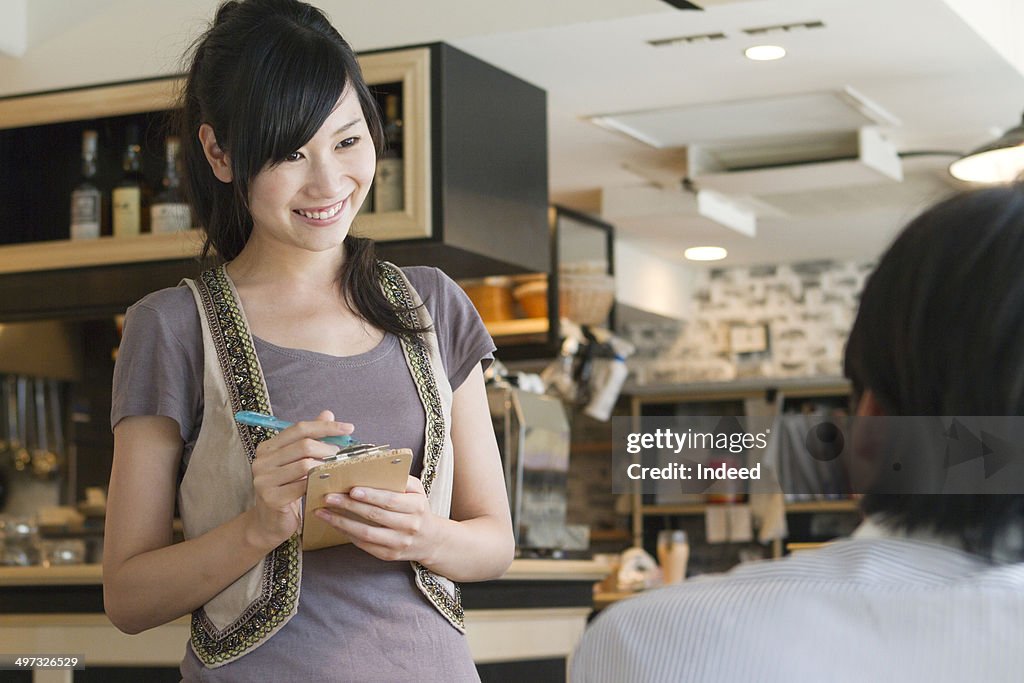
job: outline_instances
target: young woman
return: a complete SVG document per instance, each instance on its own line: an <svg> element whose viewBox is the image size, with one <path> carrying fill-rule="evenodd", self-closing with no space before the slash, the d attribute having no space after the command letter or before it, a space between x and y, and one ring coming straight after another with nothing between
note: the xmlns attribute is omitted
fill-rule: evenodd
<svg viewBox="0 0 1024 683"><path fill-rule="evenodd" d="M506 571L514 551L509 511L481 373L495 348L470 303L454 283L433 267L398 269L375 260L372 243L349 234L352 221L369 190L382 140L380 118L351 49L319 10L295 0L225 2L195 47L184 93L182 135L190 199L211 247L226 264L193 281L151 294L129 309L114 377L112 420L115 444L109 493L104 562L104 599L109 619L122 630L133 634L192 613L191 639L181 668L185 680L476 680L476 674L463 633L457 581L490 580ZM321 518L347 533L354 543L303 553L299 538L306 473L338 449L317 439L354 433L360 440L413 449L416 460L404 494L361 487L327 500ZM231 416L241 409L267 411L297 424L278 433L238 426ZM186 541L171 544L176 491Z"/></svg>

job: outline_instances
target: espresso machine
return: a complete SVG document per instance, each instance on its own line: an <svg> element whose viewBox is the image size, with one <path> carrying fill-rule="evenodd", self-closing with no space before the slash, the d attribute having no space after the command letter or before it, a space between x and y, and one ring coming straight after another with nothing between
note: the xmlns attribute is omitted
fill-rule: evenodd
<svg viewBox="0 0 1024 683"><path fill-rule="evenodd" d="M488 387L489 406L502 459L518 552L525 556L556 556L573 545L571 530L566 527L570 441L570 429L563 403L559 399L534 393L504 384L495 384Z"/></svg>

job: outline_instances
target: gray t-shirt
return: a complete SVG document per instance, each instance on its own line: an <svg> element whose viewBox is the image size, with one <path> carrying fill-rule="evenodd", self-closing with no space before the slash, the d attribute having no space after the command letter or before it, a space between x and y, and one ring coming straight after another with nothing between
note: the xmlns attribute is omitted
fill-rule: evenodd
<svg viewBox="0 0 1024 683"><path fill-rule="evenodd" d="M409 562L384 562L349 544L304 553L298 613L274 636L250 654L216 669L205 669L188 648L180 670L186 681L314 680L319 681L453 681L478 680L465 639L417 590ZM274 415L292 421L312 418L324 409L332 410L338 419L355 424L355 436L365 441L413 449L413 475L422 469L425 417L398 339L388 333L376 348L360 355L341 357L278 346L254 337ZM112 427L127 415L164 415L178 422L187 458L197 438L203 414L203 354L200 321L191 290L183 286L153 292L127 311L113 382ZM436 268L414 267L403 269L433 319L443 362L453 390L459 387L477 363L489 364L495 345L468 298L453 281Z"/></svg>

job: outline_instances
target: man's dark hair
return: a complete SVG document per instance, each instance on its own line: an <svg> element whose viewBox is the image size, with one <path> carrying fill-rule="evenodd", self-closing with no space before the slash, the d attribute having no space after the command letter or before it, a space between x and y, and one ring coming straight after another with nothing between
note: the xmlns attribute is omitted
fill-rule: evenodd
<svg viewBox="0 0 1024 683"><path fill-rule="evenodd" d="M869 389L884 413L894 416L1024 416L1024 189L1020 184L963 192L927 210L908 225L889 248L866 284L846 349L845 372L852 382L856 400ZM903 530L925 529L959 538L967 550L995 559L1024 560L1020 537L1024 524L1024 495L897 495L867 494L861 504L865 514L879 514L885 525Z"/></svg>

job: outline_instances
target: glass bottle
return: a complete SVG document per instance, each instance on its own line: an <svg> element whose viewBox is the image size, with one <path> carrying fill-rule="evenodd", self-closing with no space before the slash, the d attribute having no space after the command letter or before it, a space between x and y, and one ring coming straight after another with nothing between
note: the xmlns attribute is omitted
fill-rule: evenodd
<svg viewBox="0 0 1024 683"><path fill-rule="evenodd" d="M148 217L147 196L147 188L141 169L141 148L138 141L138 128L133 125L128 128L122 163L124 174L112 192L113 236L118 237L126 237L140 234L146 230L145 221Z"/></svg>
<svg viewBox="0 0 1024 683"><path fill-rule="evenodd" d="M102 213L102 193L94 183L97 170L97 147L98 135L96 130L84 130L82 137L82 182L71 192L71 207L70 238L74 240L87 239L94 239L100 236Z"/></svg>
<svg viewBox="0 0 1024 683"><path fill-rule="evenodd" d="M153 199L150 209L150 218L151 232L155 234L185 231L192 227L190 207L183 197L180 186L179 159L180 143L177 137L171 136L166 139L166 162L164 175L162 181L162 188Z"/></svg>

